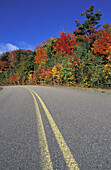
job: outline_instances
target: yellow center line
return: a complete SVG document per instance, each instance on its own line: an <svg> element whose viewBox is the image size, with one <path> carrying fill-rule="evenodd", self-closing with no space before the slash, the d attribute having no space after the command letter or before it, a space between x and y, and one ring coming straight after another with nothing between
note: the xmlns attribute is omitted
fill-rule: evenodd
<svg viewBox="0 0 111 170"><path fill-rule="evenodd" d="M69 169L70 170L79 170L79 169L78 165L71 152L64 139L55 122L48 110L44 103L37 93L31 89L30 89L38 98L45 112L50 124L53 131L55 135L57 141L62 152L66 163Z"/></svg>
<svg viewBox="0 0 111 170"><path fill-rule="evenodd" d="M36 99L33 93L27 88L26 88L32 95L35 105L36 114L37 118L38 131L40 146L41 153L42 169L45 170L53 170L53 168L51 160L49 151L46 137L44 128L40 112Z"/></svg>

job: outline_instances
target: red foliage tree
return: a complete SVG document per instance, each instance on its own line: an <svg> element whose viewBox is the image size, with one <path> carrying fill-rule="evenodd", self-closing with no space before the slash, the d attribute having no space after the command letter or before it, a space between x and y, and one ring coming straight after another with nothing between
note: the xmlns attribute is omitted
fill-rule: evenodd
<svg viewBox="0 0 111 170"><path fill-rule="evenodd" d="M71 55L73 53L74 49L74 48L77 44L75 40L73 35L70 33L68 33L60 32L60 38L57 38L56 44L54 48L58 51L63 53L65 56L66 54Z"/></svg>
<svg viewBox="0 0 111 170"><path fill-rule="evenodd" d="M18 85L19 83L19 78L18 74L15 74L13 75L9 78L10 82L10 84Z"/></svg>
<svg viewBox="0 0 111 170"><path fill-rule="evenodd" d="M7 65L5 61L0 61L0 72L7 70Z"/></svg>

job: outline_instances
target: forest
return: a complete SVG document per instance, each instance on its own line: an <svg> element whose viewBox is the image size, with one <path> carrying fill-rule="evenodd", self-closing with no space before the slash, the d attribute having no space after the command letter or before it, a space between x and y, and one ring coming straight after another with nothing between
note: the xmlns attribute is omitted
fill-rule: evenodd
<svg viewBox="0 0 111 170"><path fill-rule="evenodd" d="M111 24L106 23L102 25L99 24L102 15L100 11L94 12L94 6L92 5L87 9L80 15L86 17L85 21L81 24L76 18L75 22L77 29L74 30L73 33L68 33L61 31L59 37L53 37L49 38L46 42L42 42L42 43L36 46L34 51L21 49L13 51L8 51L4 53L0 56L0 86L7 85L46 85L69 86L73 87L102 88L111 88Z"/></svg>

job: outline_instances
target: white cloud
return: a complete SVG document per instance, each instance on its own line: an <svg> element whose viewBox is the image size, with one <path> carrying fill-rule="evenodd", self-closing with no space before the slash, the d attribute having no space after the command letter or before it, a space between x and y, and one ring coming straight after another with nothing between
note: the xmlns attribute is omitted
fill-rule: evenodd
<svg viewBox="0 0 111 170"><path fill-rule="evenodd" d="M22 46L23 45L27 45L27 43L23 41L22 41L18 44Z"/></svg>
<svg viewBox="0 0 111 170"><path fill-rule="evenodd" d="M0 55L4 52L0 50Z"/></svg>
<svg viewBox="0 0 111 170"><path fill-rule="evenodd" d="M19 43L17 44L19 45L21 49L25 49L25 50L29 49L33 51L35 48L34 46L23 41L22 41Z"/></svg>
<svg viewBox="0 0 111 170"><path fill-rule="evenodd" d="M18 49L20 49L16 46L12 44L8 43L7 42L6 47L9 51L13 51Z"/></svg>
<svg viewBox="0 0 111 170"><path fill-rule="evenodd" d="M0 43L0 55L6 52L8 52L8 51L13 51L18 49L24 49L24 50L28 50L29 49L33 51L35 48L34 46L23 41L17 44L17 46L14 45L10 43L6 43L5 45L4 43ZM17 47L18 46L18 47Z"/></svg>
<svg viewBox="0 0 111 170"><path fill-rule="evenodd" d="M2 54L8 51L13 51L19 49L18 47L10 43L5 43L7 44L0 44L0 54Z"/></svg>

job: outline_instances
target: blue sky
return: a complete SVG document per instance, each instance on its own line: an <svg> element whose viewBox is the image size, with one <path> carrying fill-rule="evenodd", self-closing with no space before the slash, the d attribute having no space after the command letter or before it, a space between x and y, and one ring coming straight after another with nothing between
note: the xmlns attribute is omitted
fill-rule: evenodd
<svg viewBox="0 0 111 170"><path fill-rule="evenodd" d="M94 5L94 11L100 10L103 15L102 16L100 23L102 24L106 23L110 23L111 25L111 0L0 0L0 54L6 51L10 51L21 48L22 49L29 49L34 50L37 45L44 41L46 41L51 37L58 37L60 31L70 32L72 33L75 28L75 19L78 19L81 23L85 20L84 19L80 14L90 7L90 5Z"/></svg>

